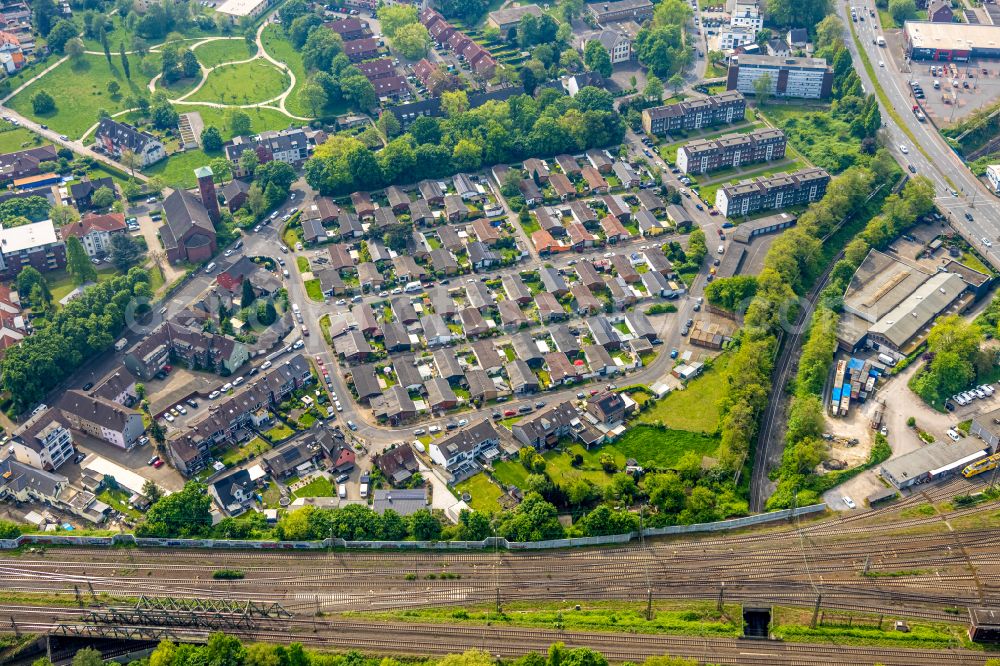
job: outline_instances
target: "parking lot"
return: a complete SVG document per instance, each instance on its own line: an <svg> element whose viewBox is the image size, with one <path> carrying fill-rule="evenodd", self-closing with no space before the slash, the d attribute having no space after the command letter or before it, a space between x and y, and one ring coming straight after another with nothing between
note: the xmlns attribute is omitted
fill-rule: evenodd
<svg viewBox="0 0 1000 666"><path fill-rule="evenodd" d="M940 125L946 125L959 120L982 107L987 106L1000 97L1000 65L992 61L961 63L935 63L915 61L911 64L910 80L915 81L920 85L925 95L924 99L919 100L925 113ZM939 88L934 87L934 81L938 82Z"/></svg>

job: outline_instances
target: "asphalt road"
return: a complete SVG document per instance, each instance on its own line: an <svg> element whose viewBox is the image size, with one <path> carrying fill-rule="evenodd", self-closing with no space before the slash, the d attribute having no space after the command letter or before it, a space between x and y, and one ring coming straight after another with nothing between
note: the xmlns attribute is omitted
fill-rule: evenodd
<svg viewBox="0 0 1000 666"><path fill-rule="evenodd" d="M867 17L865 23L851 24L847 3L839 3L838 9L845 24L854 28L861 44L877 73L881 86L905 127L917 140L917 147L883 107L882 112L883 131L887 133L889 148L901 164L914 166L918 174L929 178L934 185L937 205L953 226L969 242L996 268L1000 266L1000 202L968 169L930 122L920 122L910 111L914 103L908 83L909 64L904 54L874 44L872 40L883 32L877 18ZM867 91L872 93L875 88L863 65L853 40L848 39L847 43L854 59L855 67ZM866 12L875 7L872 0L854 3ZM983 241L985 237L994 247L987 246ZM973 220L965 219L966 212Z"/></svg>

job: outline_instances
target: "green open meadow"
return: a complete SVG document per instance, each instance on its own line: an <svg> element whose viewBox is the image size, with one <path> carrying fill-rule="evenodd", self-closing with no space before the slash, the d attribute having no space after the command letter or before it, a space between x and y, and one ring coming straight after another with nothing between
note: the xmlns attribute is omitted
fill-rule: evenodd
<svg viewBox="0 0 1000 666"><path fill-rule="evenodd" d="M660 424L672 429L706 433L715 433L719 426L719 412L718 401L724 394L726 387L726 375L725 370L729 361L728 355L724 354L715 359L711 368L705 371L702 376L689 382L686 389L675 391L656 403L653 407L642 413L639 423Z"/></svg>
<svg viewBox="0 0 1000 666"><path fill-rule="evenodd" d="M198 45L193 51L201 64L207 69L223 63L244 60L253 55L244 38L240 37L215 40Z"/></svg>
<svg viewBox="0 0 1000 666"><path fill-rule="evenodd" d="M266 26L262 34L262 43L266 52L277 60L285 63L296 78L296 84L286 101L286 109L292 114L302 117L311 117L312 113L298 100L298 93L307 80L307 76L301 55L286 37L282 28L274 24Z"/></svg>
<svg viewBox="0 0 1000 666"><path fill-rule="evenodd" d="M103 56L93 55L83 55L77 62L66 61L8 101L8 105L16 111L74 139L79 138L92 126L98 122L99 111L103 109L112 114L125 109L125 99L134 92L138 93L145 89L149 79L142 75L138 67L131 67L132 81L126 80L117 61L113 59L110 67ZM56 110L45 114L34 114L31 102L32 97L41 90L48 92L55 100ZM111 80L117 81L121 87L121 92L113 97L106 89Z"/></svg>
<svg viewBox="0 0 1000 666"><path fill-rule="evenodd" d="M256 60L246 63L231 65L225 65L209 73L204 85L187 99L191 101L199 101L237 105L260 103L270 100L280 95L289 84L289 77L273 65L263 60Z"/></svg>

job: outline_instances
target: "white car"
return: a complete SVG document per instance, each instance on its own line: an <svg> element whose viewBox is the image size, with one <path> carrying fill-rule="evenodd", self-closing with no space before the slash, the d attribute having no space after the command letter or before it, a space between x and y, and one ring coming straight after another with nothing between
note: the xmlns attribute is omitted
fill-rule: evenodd
<svg viewBox="0 0 1000 666"><path fill-rule="evenodd" d="M227 257L229 257L233 255L234 251L233 249L228 249L224 252L224 256Z"/></svg>
<svg viewBox="0 0 1000 666"><path fill-rule="evenodd" d="M224 393L227 392L233 388L233 384L228 382L222 386L220 390Z"/></svg>
<svg viewBox="0 0 1000 666"><path fill-rule="evenodd" d="M907 155L909 151L906 145L900 144L899 148L902 153Z"/></svg>
<svg viewBox="0 0 1000 666"><path fill-rule="evenodd" d="M842 499L845 505L850 509L856 509L856 504L851 497L845 495Z"/></svg>
<svg viewBox="0 0 1000 666"><path fill-rule="evenodd" d="M336 409L339 413L343 411L343 407L340 401L336 401L335 404Z"/></svg>
<svg viewBox="0 0 1000 666"><path fill-rule="evenodd" d="M242 384L246 377L242 376L238 376L232 383L233 387L240 386L238 385Z"/></svg>
<svg viewBox="0 0 1000 666"><path fill-rule="evenodd" d="M879 61L879 67L884 68L885 66L883 61Z"/></svg>
<svg viewBox="0 0 1000 666"><path fill-rule="evenodd" d="M175 406L175 408L180 414L184 415L188 414L186 408L182 405L179 404Z"/></svg>
<svg viewBox="0 0 1000 666"><path fill-rule="evenodd" d="M466 419L461 419L457 422L460 427L468 424L468 420Z"/></svg>
<svg viewBox="0 0 1000 666"><path fill-rule="evenodd" d="M982 390L989 396L993 395L995 391L992 386L989 385L989 384L985 384L978 387Z"/></svg>
<svg viewBox="0 0 1000 666"><path fill-rule="evenodd" d="M272 366L272 362L270 361L266 361L260 366L262 370L265 370Z"/></svg>
<svg viewBox="0 0 1000 666"><path fill-rule="evenodd" d="M164 414L164 419L169 422L173 422L174 421L174 417L168 412Z"/></svg>
<svg viewBox="0 0 1000 666"><path fill-rule="evenodd" d="M423 428L419 428L415 430L414 429L413 434L415 436L420 436L425 434L426 430Z"/></svg>
<svg viewBox="0 0 1000 666"><path fill-rule="evenodd" d="M300 349L304 346L304 342L302 340L298 340L292 345L292 349L296 350Z"/></svg>
<svg viewBox="0 0 1000 666"><path fill-rule="evenodd" d="M982 240L983 244L987 247L992 247L992 243L987 237L983 237Z"/></svg>
<svg viewBox="0 0 1000 666"><path fill-rule="evenodd" d="M953 429L947 429L946 433L950 439L951 438L954 441L959 441L960 437L958 433Z"/></svg>
<svg viewBox="0 0 1000 666"><path fill-rule="evenodd" d="M953 397L953 401L957 403L961 406L964 406L968 404L968 401L963 398L962 395L958 394L954 396Z"/></svg>
<svg viewBox="0 0 1000 666"><path fill-rule="evenodd" d="M437 433L441 431L440 427L436 425L433 425L428 428L428 432L432 434L433 434Z"/></svg>
<svg viewBox="0 0 1000 666"><path fill-rule="evenodd" d="M209 398L210 400L214 400L218 398L221 393L219 390L214 390L209 394Z"/></svg>
<svg viewBox="0 0 1000 666"><path fill-rule="evenodd" d="M341 306L346 305L346 300L344 299L339 299L336 301L336 305Z"/></svg>

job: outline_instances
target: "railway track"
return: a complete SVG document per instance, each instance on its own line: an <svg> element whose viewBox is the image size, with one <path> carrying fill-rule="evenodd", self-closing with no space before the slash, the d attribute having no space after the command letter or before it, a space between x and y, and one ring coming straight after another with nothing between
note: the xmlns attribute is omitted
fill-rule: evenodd
<svg viewBox="0 0 1000 666"><path fill-rule="evenodd" d="M944 663L955 666L983 666L984 653L966 650L901 649L749 640L714 637L697 637L620 633L572 632L487 626L412 624L403 625L353 621L303 620L272 628L233 630L229 632L247 640L275 642L297 641L311 647L335 650L360 650L364 652L405 656L440 655L479 648L501 658L513 658L529 652L545 653L553 642L560 641L571 647L589 647L600 651L611 661L638 661L647 657L668 654L721 664L782 666L818 663L839 666L881 663L887 666L908 666ZM205 641L207 630L177 628L171 632L178 641ZM58 623L35 620L23 623L22 630L40 633L57 629Z"/></svg>

